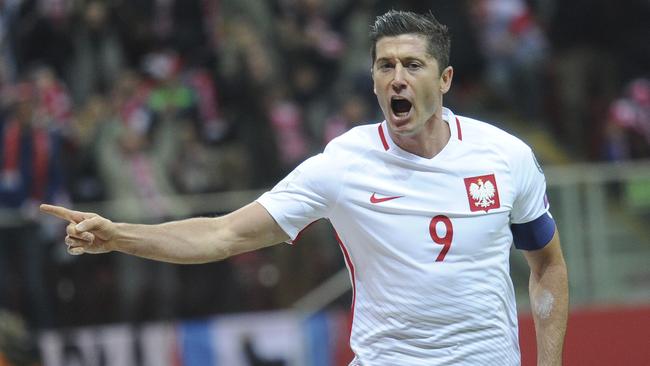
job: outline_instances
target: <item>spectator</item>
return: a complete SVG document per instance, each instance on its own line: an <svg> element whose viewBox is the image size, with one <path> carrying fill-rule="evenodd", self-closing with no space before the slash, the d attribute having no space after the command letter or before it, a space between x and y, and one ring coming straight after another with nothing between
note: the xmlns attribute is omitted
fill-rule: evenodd
<svg viewBox="0 0 650 366"><path fill-rule="evenodd" d="M51 120L51 128L55 129L67 136L70 132L70 123L73 105L65 84L59 80L51 67L44 65L40 65L31 72L31 76L38 96L41 112Z"/></svg>
<svg viewBox="0 0 650 366"><path fill-rule="evenodd" d="M546 37L537 23L533 14L524 0L473 0L470 6L470 13L476 28L477 35L481 40L482 50L487 64L485 85L490 86L490 92L496 97L501 108L508 108L511 103L520 115L530 121L539 120L542 109L542 103L541 84L548 50Z"/></svg>
<svg viewBox="0 0 650 366"><path fill-rule="evenodd" d="M97 95L89 97L84 105L76 109L72 121L71 139L73 143L71 147L73 159L68 163L71 167L68 180L73 202L96 202L105 198L105 187L99 176L96 159L94 151L96 147L95 142L100 138L99 133L102 124L108 120L111 112L109 104L106 98Z"/></svg>
<svg viewBox="0 0 650 366"><path fill-rule="evenodd" d="M369 113L372 108L368 105L365 99L359 95L354 94L342 96L341 107L334 109L340 112L326 119L323 134L323 146L330 142L329 141L345 132L362 121L366 121L369 117Z"/></svg>
<svg viewBox="0 0 650 366"><path fill-rule="evenodd" d="M251 163L252 183L256 187L264 187L272 183L280 174L280 165L275 141L269 142L268 136L272 136L273 132L267 110L276 98L271 94L279 92L277 90L285 87L276 80L281 80L280 69L269 44L264 42L264 37L255 31L255 27L240 17L234 17L225 22L225 32L221 50L220 67L222 98L226 115L230 117L235 130L233 132L246 147L250 155L256 157Z"/></svg>
<svg viewBox="0 0 650 366"><path fill-rule="evenodd" d="M79 105L83 104L89 96L97 94L106 94L110 89L113 80L120 72L124 64L124 59L121 41L118 32L111 19L110 9L105 2L98 0L91 0L83 5L79 21L74 33L73 42L74 51L71 57L70 70L67 70L75 102Z"/></svg>
<svg viewBox="0 0 650 366"><path fill-rule="evenodd" d="M553 45L552 81L553 93L553 103L550 115L559 137L575 159L592 159L600 157L602 148L598 143L602 140L608 103L614 99L620 87L621 69L617 54L622 54L622 51L615 51L622 42L627 42L629 36L642 37L644 32L631 32L622 38L621 31L629 27L628 22L622 26L620 19L626 19L630 15L643 13L639 11L621 13L621 9L630 7L633 2L614 2L603 0L576 0L556 5L548 24L549 36ZM643 50L644 41L639 40L633 48ZM590 12L588 17L583 16L586 8Z"/></svg>
<svg viewBox="0 0 650 366"><path fill-rule="evenodd" d="M286 95L281 92L277 92L269 99L268 110L268 117L272 127L276 144L278 146L279 160L285 169L291 169L305 157L309 151L308 142L304 132L304 120L303 111L299 104Z"/></svg>
<svg viewBox="0 0 650 366"><path fill-rule="evenodd" d="M277 23L278 41L278 46L282 49L284 54L290 55L289 60L301 60L304 56L308 56L310 65L319 68L319 76L325 86L334 81L340 65L340 61L345 50L345 43L340 31L334 25L333 17L322 0L304 0L292 2L281 2L280 15Z"/></svg>
<svg viewBox="0 0 650 366"><path fill-rule="evenodd" d="M179 150L173 163L172 171L174 183L179 192L189 194L204 193L228 190L247 189L250 183L249 174L249 158L247 152L239 142L234 141L213 146L206 145L199 137L196 130L193 126L188 125L179 127Z"/></svg>
<svg viewBox="0 0 650 366"><path fill-rule="evenodd" d="M633 80L627 84L622 95L611 103L609 107L605 130L605 137L602 145L605 159L611 161L620 161L632 159L650 159L650 80L642 77ZM637 179L623 183L624 197L629 206L650 215L650 180Z"/></svg>
<svg viewBox="0 0 650 366"><path fill-rule="evenodd" d="M120 217L141 222L155 222L167 218L178 218L187 215L188 211L182 201L173 198L176 194L171 179L170 167L177 152L178 144L176 130L179 125L189 125L184 121L174 119L179 116L161 104L161 114L157 125L151 126L148 121L150 115L142 103L137 79L133 80L128 74L119 84L115 99L123 103L118 110L126 112L103 125L97 145L97 158L100 174L105 183L113 212ZM117 270L121 296L120 312L123 318L131 320L141 319L143 315L140 311L141 297L148 291L153 292L152 297L156 299L156 307L145 316L170 317L175 306L172 297L176 290L176 268L164 264L150 263L121 256L117 260ZM131 104L130 110L124 107Z"/></svg>
<svg viewBox="0 0 650 366"><path fill-rule="evenodd" d="M15 80L17 67L16 62L15 48L14 41L16 24L20 7L20 1L2 1L0 4L0 87Z"/></svg>
<svg viewBox="0 0 650 366"><path fill-rule="evenodd" d="M196 101L192 90L187 86L183 84L180 75L182 71L182 61L179 55L173 51L154 52L146 57L144 63L144 67L147 74L153 78L153 84L149 96L148 107L156 116L156 118L170 120L182 120L194 117L192 114L196 107Z"/></svg>
<svg viewBox="0 0 650 366"><path fill-rule="evenodd" d="M51 121L44 112L44 108L39 102L34 85L27 83L16 84L7 96L10 109L7 116L0 121L0 207L14 209L20 213L20 217L15 226L4 229L2 242L0 246L0 304L11 308L28 309L28 318L40 325L52 324L50 305L45 288L45 279L43 272L47 256L47 247L43 244L48 242L47 234L39 224L37 206L44 202L66 202L62 181L63 173L61 165L61 139L58 133L52 130ZM21 263L24 271L21 277L17 268L13 268L14 263ZM7 298L8 294L19 293L16 299Z"/></svg>
<svg viewBox="0 0 650 366"><path fill-rule="evenodd" d="M116 11L122 22L120 29L124 43L126 55L132 66L141 62L146 54L156 49L168 47L180 50L183 54L190 58L203 58L209 49L207 45L206 28L210 27L215 11L213 1L189 0L144 0L142 1L120 1L116 6Z"/></svg>
<svg viewBox="0 0 650 366"><path fill-rule="evenodd" d="M608 114L604 147L604 159L612 161L618 161L632 159L650 158L650 80L643 78L638 78L631 81L626 87L623 95L611 103Z"/></svg>
<svg viewBox="0 0 650 366"><path fill-rule="evenodd" d="M197 133L200 134L205 142L210 143L220 142L227 137L230 127L229 121L224 118L217 95L217 89L212 77L208 71L202 68L191 68L184 73L183 78L183 83L191 88L195 99L196 109L195 116L197 124Z"/></svg>
<svg viewBox="0 0 650 366"><path fill-rule="evenodd" d="M35 61L51 66L59 76L65 74L69 57L73 50L71 31L73 9L73 0L23 0L21 5L14 35L15 39L16 55L18 68L18 72L25 72Z"/></svg>

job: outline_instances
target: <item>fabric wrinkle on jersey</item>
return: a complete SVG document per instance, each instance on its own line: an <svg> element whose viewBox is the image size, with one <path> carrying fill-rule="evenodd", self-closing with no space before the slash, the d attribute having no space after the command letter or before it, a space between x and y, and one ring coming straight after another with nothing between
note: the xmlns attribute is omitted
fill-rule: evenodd
<svg viewBox="0 0 650 366"><path fill-rule="evenodd" d="M520 365L520 358L514 290L509 273L509 255L513 240L510 225L531 222L547 212L544 200L546 187L543 174L536 166L529 147L517 138L489 124L454 114L445 107L442 118L450 125L451 137L446 146L433 158L427 159L402 150L391 139L385 122L356 127L331 141L323 152L305 161L271 190L258 199L292 240L306 225L320 218L330 219L353 269L353 321L350 343L357 363L365 366L384 365L431 365L431 359L438 365ZM369 198L400 197L374 203Z"/></svg>

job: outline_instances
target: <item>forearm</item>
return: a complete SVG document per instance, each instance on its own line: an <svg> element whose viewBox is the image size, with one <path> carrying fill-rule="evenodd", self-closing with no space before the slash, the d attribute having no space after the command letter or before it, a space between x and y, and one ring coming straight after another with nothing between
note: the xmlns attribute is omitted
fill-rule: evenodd
<svg viewBox="0 0 650 366"><path fill-rule="evenodd" d="M86 253L97 254L115 251L150 259L181 264L202 263L224 259L234 255L282 242L288 240L288 236L265 209L256 201L234 212L218 218L196 218L153 225L115 223L95 213L75 211L63 207L44 204L40 207L41 211L68 221L65 241L68 246L68 253L77 255Z"/></svg>
<svg viewBox="0 0 650 366"><path fill-rule="evenodd" d="M568 309L568 283L566 265L561 257L560 260L541 269L538 273L532 272L530 278L529 289L532 311L535 325L537 344L537 356L538 366L557 366L562 364L562 352L567 323Z"/></svg>
<svg viewBox="0 0 650 366"><path fill-rule="evenodd" d="M231 256L279 243L288 239L287 235L275 222L265 209L259 204L255 202L227 215L216 218L196 218L153 225L123 224L116 224L115 232L110 241L109 249L146 258L162 261L182 264L199 263L221 260Z"/></svg>
<svg viewBox="0 0 650 366"><path fill-rule="evenodd" d="M225 259L231 255L232 244L228 242L221 222L224 218L194 218L178 221L154 225L116 223L116 235L110 246L112 250L145 258L161 261L186 264L195 263L203 263Z"/></svg>

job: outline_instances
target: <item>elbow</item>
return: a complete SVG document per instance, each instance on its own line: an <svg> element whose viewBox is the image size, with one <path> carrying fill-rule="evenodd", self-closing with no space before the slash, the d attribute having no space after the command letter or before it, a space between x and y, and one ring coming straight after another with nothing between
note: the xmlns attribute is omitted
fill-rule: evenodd
<svg viewBox="0 0 650 366"><path fill-rule="evenodd" d="M218 217L210 219L211 226L204 238L206 242L204 247L209 248L207 255L208 259L207 262L221 261L235 255L230 232L227 230L228 224L224 217Z"/></svg>
<svg viewBox="0 0 650 366"><path fill-rule="evenodd" d="M568 277L568 273L566 265L563 259L553 262L547 263L531 270L531 278L537 282L542 280L542 278L549 276L553 276L556 280L561 281L566 281Z"/></svg>

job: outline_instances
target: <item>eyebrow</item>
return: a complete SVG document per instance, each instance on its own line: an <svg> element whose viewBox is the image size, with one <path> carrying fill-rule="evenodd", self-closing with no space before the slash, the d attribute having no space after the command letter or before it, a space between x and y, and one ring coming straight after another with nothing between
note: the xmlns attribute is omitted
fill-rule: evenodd
<svg viewBox="0 0 650 366"><path fill-rule="evenodd" d="M412 56L405 56L407 57L399 58L398 57L399 60L404 62L415 61L422 62L422 63L426 62L424 59ZM377 63L381 62L390 61L391 61L395 58L384 57L380 57L382 58L377 58L375 62Z"/></svg>

